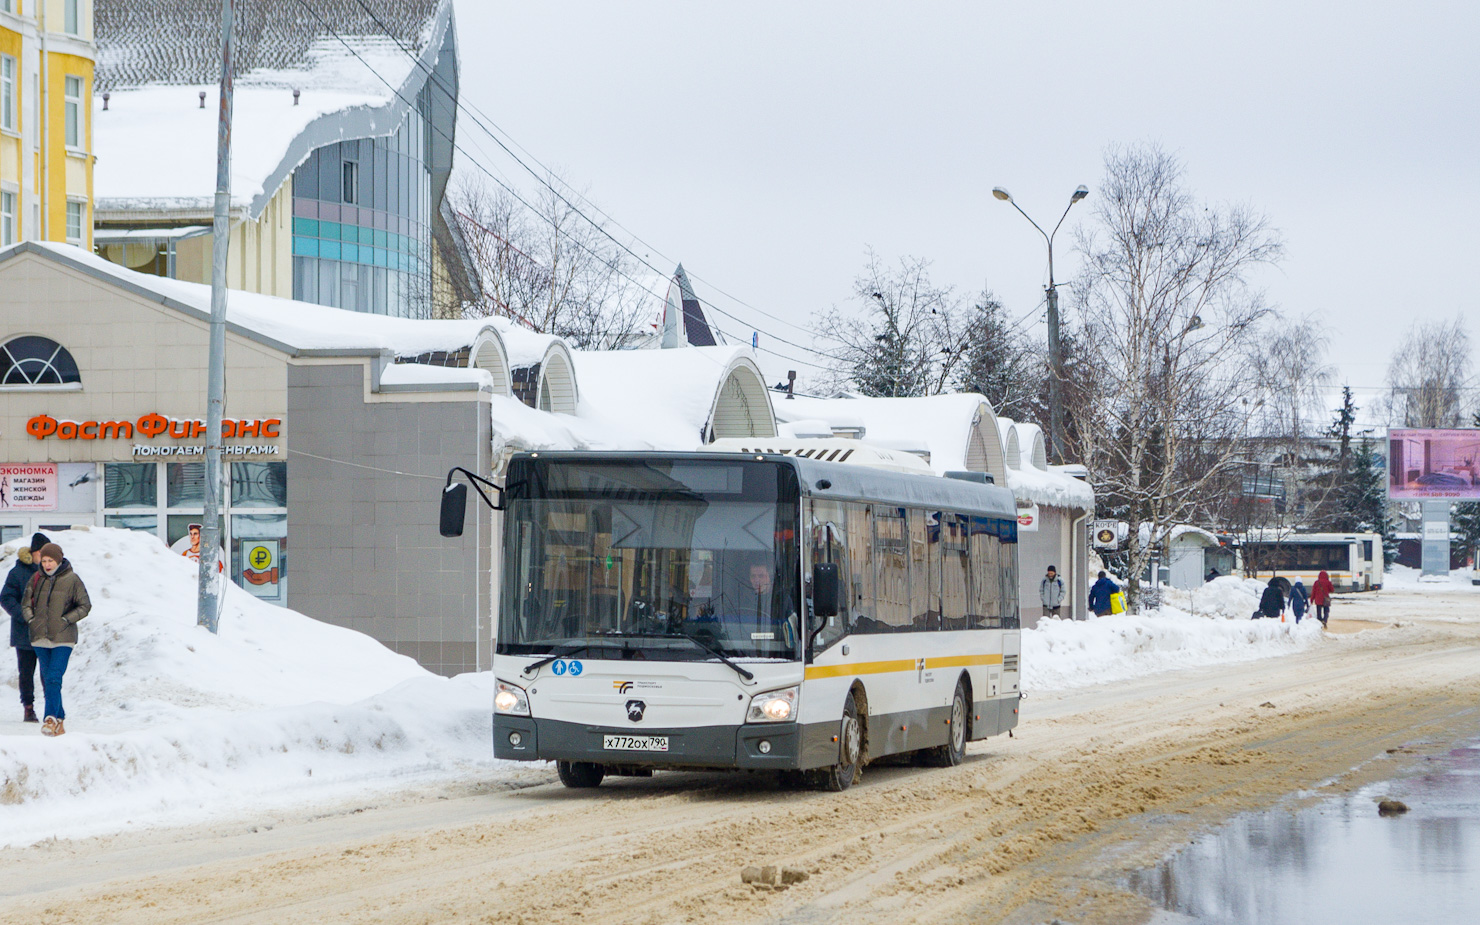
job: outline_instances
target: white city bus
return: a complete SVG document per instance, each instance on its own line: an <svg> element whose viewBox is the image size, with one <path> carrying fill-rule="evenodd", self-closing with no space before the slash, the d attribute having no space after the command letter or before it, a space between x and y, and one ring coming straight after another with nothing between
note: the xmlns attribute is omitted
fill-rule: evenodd
<svg viewBox="0 0 1480 925"><path fill-rule="evenodd" d="M900 473L781 455L541 453L515 455L506 478L504 560L495 654L494 751L499 759L556 760L561 780L569 787L595 787L607 775L650 775L654 769L730 768L781 771L786 782L842 791L853 783L868 760L911 751L940 766L961 762L967 741L1001 733L1017 724L1020 693L1015 504L1010 491L984 482Z"/></svg>
<svg viewBox="0 0 1480 925"><path fill-rule="evenodd" d="M1280 577L1290 581L1301 580L1308 590L1321 571L1326 571L1337 591L1362 591L1380 589L1383 583L1383 551L1381 534L1372 533L1333 533L1279 534L1271 532L1256 532L1243 542L1240 550L1245 573L1255 578Z"/></svg>

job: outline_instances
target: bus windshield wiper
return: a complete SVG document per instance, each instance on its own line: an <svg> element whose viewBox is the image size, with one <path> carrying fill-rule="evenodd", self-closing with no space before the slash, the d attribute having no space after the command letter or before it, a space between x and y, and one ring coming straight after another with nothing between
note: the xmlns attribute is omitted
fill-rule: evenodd
<svg viewBox="0 0 1480 925"><path fill-rule="evenodd" d="M526 666L523 670L523 674L528 674L543 666L556 660L570 656L590 648L591 642L569 646L564 650L544 657Z"/></svg>
<svg viewBox="0 0 1480 925"><path fill-rule="evenodd" d="M744 679L750 681L754 681L754 675L726 656L717 646L713 646L694 636L682 633L678 634L660 634L665 636L672 635L686 639L713 655L726 665L732 669Z"/></svg>

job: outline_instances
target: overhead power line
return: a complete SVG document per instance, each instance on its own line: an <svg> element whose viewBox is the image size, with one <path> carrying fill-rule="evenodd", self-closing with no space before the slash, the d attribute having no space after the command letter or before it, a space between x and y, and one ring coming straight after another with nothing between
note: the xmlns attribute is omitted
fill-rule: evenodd
<svg viewBox="0 0 1480 925"><path fill-rule="evenodd" d="M303 0L297 0L298 5L310 14L314 19L399 99L414 109L414 102L406 98L399 89L377 70L341 35L329 25L322 15ZM506 182L473 156L450 135L433 125L433 130L464 156L480 171L532 213L543 218L543 214ZM657 274L666 278L666 274L636 254L628 247L607 232L557 192L551 189L570 207L597 230L640 263ZM789 361L832 372L832 367L764 348L758 348L765 352ZM846 361L766 332L760 332L777 341L841 362ZM617 274L639 290L646 292L661 300L667 297L654 292L625 272L617 270ZM601 257L580 239L566 235L568 240L592 256ZM714 327L733 340L743 343L745 338L723 329L716 323ZM741 319L710 305L718 313L744 324ZM552 223L558 234L560 229Z"/></svg>

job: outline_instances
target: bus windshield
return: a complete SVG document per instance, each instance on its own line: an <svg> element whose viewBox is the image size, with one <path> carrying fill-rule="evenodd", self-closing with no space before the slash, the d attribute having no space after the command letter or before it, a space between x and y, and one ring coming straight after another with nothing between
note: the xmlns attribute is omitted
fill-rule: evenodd
<svg viewBox="0 0 1480 925"><path fill-rule="evenodd" d="M499 654L546 655L569 650L587 658L706 660L714 657L706 648L733 658L800 659L802 615L796 531L798 489L791 468L774 463L685 460L562 461L520 457L510 464L503 591L497 640Z"/></svg>

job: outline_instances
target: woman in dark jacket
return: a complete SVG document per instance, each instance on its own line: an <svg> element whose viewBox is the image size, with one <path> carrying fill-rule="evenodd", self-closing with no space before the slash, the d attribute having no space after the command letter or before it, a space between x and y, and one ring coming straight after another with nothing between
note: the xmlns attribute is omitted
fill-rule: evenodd
<svg viewBox="0 0 1480 925"><path fill-rule="evenodd" d="M1300 621L1308 608L1309 598L1302 581L1296 580L1291 591L1289 603L1297 625Z"/></svg>
<svg viewBox="0 0 1480 925"><path fill-rule="evenodd" d="M1268 618L1279 618L1284 610L1284 598L1279 586L1277 578L1271 578L1262 595L1259 607L1259 615Z"/></svg>
<svg viewBox="0 0 1480 925"><path fill-rule="evenodd" d="M22 606L22 597L27 586L39 567L36 558L41 548L50 541L43 533L35 533L29 547L23 546L18 550L17 561L6 578L0 594L0 604L9 616L11 621L10 644L16 651L20 699L23 706L23 722L39 722L34 707L37 657L30 643L30 636Z"/></svg>
<svg viewBox="0 0 1480 925"><path fill-rule="evenodd" d="M1108 577L1104 570L1098 572L1098 579L1090 589L1088 601L1091 610L1098 616L1105 616L1111 614L1113 609L1111 599L1114 594L1119 592L1120 588L1113 580Z"/></svg>
<svg viewBox="0 0 1480 925"><path fill-rule="evenodd" d="M49 543L39 551L40 569L28 584L23 597L23 612L29 626L32 646L36 651L44 689L45 715L42 733L51 736L64 734L65 712L62 701L62 682L72 651L78 640L77 623L88 615L91 605L86 589L57 544Z"/></svg>

